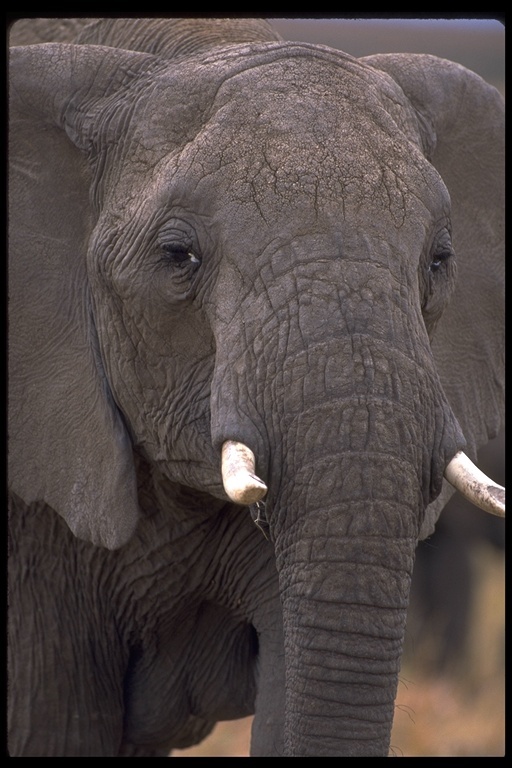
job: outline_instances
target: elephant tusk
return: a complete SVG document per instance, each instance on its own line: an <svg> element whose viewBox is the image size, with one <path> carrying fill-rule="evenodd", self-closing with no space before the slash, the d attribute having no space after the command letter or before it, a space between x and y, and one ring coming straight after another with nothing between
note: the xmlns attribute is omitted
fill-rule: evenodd
<svg viewBox="0 0 512 768"><path fill-rule="evenodd" d="M240 504L249 505L261 500L267 492L267 488L264 482L255 475L255 458L253 452L242 443L229 440L222 445L222 474L224 489L231 500Z"/></svg>
<svg viewBox="0 0 512 768"><path fill-rule="evenodd" d="M453 458L446 467L444 475L448 482L461 492L466 498L477 506L490 513L505 518L505 488L495 483L476 467L466 454L460 451Z"/></svg>

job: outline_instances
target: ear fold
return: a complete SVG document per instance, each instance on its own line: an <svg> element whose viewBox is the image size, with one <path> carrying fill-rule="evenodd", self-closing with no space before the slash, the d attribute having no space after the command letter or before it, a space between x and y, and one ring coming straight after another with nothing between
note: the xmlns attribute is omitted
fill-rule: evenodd
<svg viewBox="0 0 512 768"><path fill-rule="evenodd" d="M450 305L441 318L432 346L443 386L468 442L467 452L476 459L476 450L497 434L504 419L504 231L505 215L504 192L504 103L498 91L472 72L457 64L429 55L394 54L365 57L362 61L386 72L399 84L417 113L429 158L442 177L450 193L452 208L452 237L457 260L457 287Z"/></svg>
<svg viewBox="0 0 512 768"><path fill-rule="evenodd" d="M95 74L104 59L101 49L93 70L90 50L81 68L80 52L70 46L41 46L13 49L10 85L9 214L9 484L26 503L42 499L64 517L74 535L111 549L121 546L132 536L138 517L137 491L131 443L121 415L113 401L99 355L86 270L86 247L94 224L89 197L89 171L85 161L62 127L63 106L74 98L83 86L90 97Z"/></svg>

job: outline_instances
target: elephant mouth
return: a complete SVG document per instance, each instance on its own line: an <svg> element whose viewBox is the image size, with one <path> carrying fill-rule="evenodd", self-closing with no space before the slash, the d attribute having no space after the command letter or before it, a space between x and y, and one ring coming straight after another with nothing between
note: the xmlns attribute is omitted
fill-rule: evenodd
<svg viewBox="0 0 512 768"><path fill-rule="evenodd" d="M501 517L505 517L505 489L486 476L469 458L465 453L459 450L446 466L444 473L445 479L466 498L476 506L491 514ZM225 492L231 500L239 504L247 505L254 504L263 499L267 492L267 485L255 474L255 455L244 443L228 440L222 444L222 475Z"/></svg>

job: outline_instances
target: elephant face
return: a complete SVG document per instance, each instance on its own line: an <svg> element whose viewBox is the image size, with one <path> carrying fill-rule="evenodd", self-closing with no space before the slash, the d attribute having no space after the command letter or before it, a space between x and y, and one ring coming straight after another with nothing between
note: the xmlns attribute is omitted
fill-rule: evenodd
<svg viewBox="0 0 512 768"><path fill-rule="evenodd" d="M167 481L244 506L258 504L275 551L284 626L285 709L280 744L287 755L383 754L387 752L416 541L429 532L449 492L442 475L457 451L484 443L501 421L503 371L497 356L504 321L499 313L501 224L501 103L495 91L461 67L430 57L372 57L360 61L326 48L274 41L198 45L195 54L172 43L172 54L150 55L142 36L133 50L84 44L49 44L12 50L12 145L11 210L12 435L11 483L26 504L41 498L63 516L76 536L113 549L132 538L139 516L134 449ZM231 491L220 459L225 447L239 444L249 457L242 473L257 487L254 497ZM262 715L256 717L254 753L268 754ZM481 233L475 238L474 225L485 231L487 269L480 294ZM481 185L463 173L478 150ZM467 302L473 288L482 296L476 318L468 316ZM466 363L463 351L484 336L486 345ZM331 702L336 700L340 714L332 724Z"/></svg>
<svg viewBox="0 0 512 768"><path fill-rule="evenodd" d="M262 355L271 355L294 382L304 376L291 370L297 355L313 354L311 369L328 365L326 354L348 359L344 344L358 333L400 348L423 368L433 367L426 329L432 329L454 288L455 262L450 235L449 195L438 173L424 157L412 110L398 90L381 95L379 79L369 70L373 109L357 94L362 66L327 55L298 50L290 63L288 51L278 46L258 58L229 65L202 96L203 110L186 122L188 141L178 136L170 152L169 141L176 123L176 81L185 80L179 71L159 74L158 87L149 88L146 77L139 84L130 120L118 119L122 134L111 129L99 171L100 214L92 237L88 260L101 353L114 398L130 424L134 439L172 478L210 492L222 493L218 457L222 443L229 437L253 446L265 475L271 470L273 446L283 438L261 439L285 404L283 386L269 414L263 405L271 385L268 371L254 372ZM137 163L125 162L112 180L104 175L113 155L136 148ZM345 91L345 97L318 110L317 81L331 92ZM337 371L332 389L353 387L354 371L343 377ZM399 330L395 322L396 311L406 314L409 323ZM294 410L304 409L303 397L296 392ZM445 462L442 457L434 486L439 486ZM384 108L394 94L394 115ZM112 336L111 327L123 328L123 333ZM143 137L153 136L149 150ZM460 446L450 439L452 453Z"/></svg>

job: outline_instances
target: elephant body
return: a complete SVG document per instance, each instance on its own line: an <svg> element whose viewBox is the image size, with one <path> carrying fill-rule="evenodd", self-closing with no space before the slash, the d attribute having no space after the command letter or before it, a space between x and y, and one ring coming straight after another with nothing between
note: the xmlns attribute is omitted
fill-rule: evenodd
<svg viewBox="0 0 512 768"><path fill-rule="evenodd" d="M443 478L463 450L471 456L499 431L503 418L503 103L495 89L461 66L430 56L372 56L360 60L326 47L282 41L265 20L87 19L23 23L11 33L9 227L10 324L9 473L10 490L9 749L12 756L160 756L202 740L217 721L255 714L251 746L253 756L387 756L417 541L429 535L453 489Z"/></svg>
<svg viewBox="0 0 512 768"><path fill-rule="evenodd" d="M12 706L17 719L23 711L25 726L18 721L9 745L12 753L93 756L167 756L172 747L186 747L204 738L216 722L253 713L257 675L258 644L256 625L281 647L280 633L274 622L278 600L276 575L270 547L247 516L221 501L191 499L187 492L166 483L163 509L147 470L139 474L147 480L140 494L142 515L137 534L122 550L110 551L75 538L59 516L40 503L28 508L16 497L12 506L13 529L10 561L24 564L19 585L17 569L10 580L11 631L15 637L26 639L10 667ZM33 687L35 666L44 685ZM42 594L46 594L42 611L33 611ZM22 535L29 525L32 536Z"/></svg>

